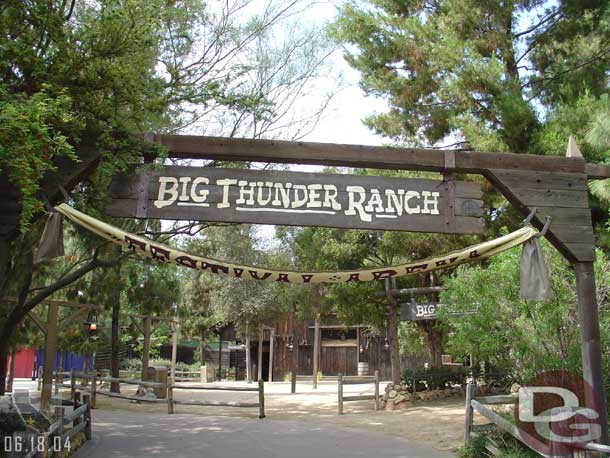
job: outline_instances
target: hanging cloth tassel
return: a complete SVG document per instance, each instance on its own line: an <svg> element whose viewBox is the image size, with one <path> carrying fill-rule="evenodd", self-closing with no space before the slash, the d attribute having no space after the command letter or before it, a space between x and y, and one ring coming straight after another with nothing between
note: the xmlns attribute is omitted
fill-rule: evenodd
<svg viewBox="0 0 610 458"><path fill-rule="evenodd" d="M63 223L63 218L61 213L53 211L49 214L34 261L36 263L62 256L64 256Z"/></svg>
<svg viewBox="0 0 610 458"><path fill-rule="evenodd" d="M521 298L525 299L541 301L549 301L554 297L548 272L539 238L536 237L529 240L523 244L520 262L520 290Z"/></svg>

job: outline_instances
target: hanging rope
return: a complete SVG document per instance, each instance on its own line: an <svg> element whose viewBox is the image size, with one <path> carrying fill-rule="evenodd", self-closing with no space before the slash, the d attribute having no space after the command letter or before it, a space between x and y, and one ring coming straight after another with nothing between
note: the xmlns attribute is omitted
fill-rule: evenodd
<svg viewBox="0 0 610 458"><path fill-rule="evenodd" d="M356 281L371 281L394 277L411 275L450 267L487 258L524 243L537 235L536 231L528 226L496 239L477 244L445 255L399 265L347 271L321 271L303 272L287 270L268 269L254 266L242 265L191 254L125 231L78 211L66 204L61 204L55 209L73 222L112 242L132 250L140 256L147 257L163 262L216 274L230 276L249 280L272 281L291 283L334 283Z"/></svg>

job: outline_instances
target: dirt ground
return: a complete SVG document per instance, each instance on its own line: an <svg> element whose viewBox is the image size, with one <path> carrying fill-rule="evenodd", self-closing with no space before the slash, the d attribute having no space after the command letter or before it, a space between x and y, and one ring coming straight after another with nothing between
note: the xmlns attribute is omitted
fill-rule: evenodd
<svg viewBox="0 0 610 458"><path fill-rule="evenodd" d="M337 382L320 382L317 390L313 390L310 383L298 383L296 394L290 394L290 383L273 382L265 384L265 399L266 421L294 420L311 422L313 427L322 427L326 423L344 427L359 428L409 440L445 451L454 450L462 444L463 435L464 401L461 397L426 402L420 401L405 410L374 412L374 401L354 401L344 404L344 415L337 415ZM258 394L254 392L242 392L174 390L174 399L182 400L256 401ZM140 412L167 413L166 403L143 403L97 395L97 408L106 411L118 410ZM210 407L175 405L175 413L209 416L226 416L258 418L258 408ZM372 394L372 385L350 385L346 387L346 394ZM208 386L257 386L248 385L243 382L212 383ZM122 394L133 394L137 387L132 385L121 385Z"/></svg>

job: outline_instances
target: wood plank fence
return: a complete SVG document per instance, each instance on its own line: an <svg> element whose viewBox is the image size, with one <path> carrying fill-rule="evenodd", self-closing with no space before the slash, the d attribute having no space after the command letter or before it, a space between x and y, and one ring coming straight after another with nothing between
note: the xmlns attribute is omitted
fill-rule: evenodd
<svg viewBox="0 0 610 458"><path fill-rule="evenodd" d="M371 400L375 400L375 411L379 410L380 406L379 385L379 371L375 371L375 376L344 376L341 374L338 375L338 414L343 415L343 403L352 401ZM344 385L363 384L370 384L374 383L374 394L368 395L358 395L344 396Z"/></svg>
<svg viewBox="0 0 610 458"><path fill-rule="evenodd" d="M464 441L466 446L473 436L481 435L481 433L495 427L509 434L522 444L541 456L545 457L550 456L554 456L552 450L545 454L534 448L524 440L523 434L515 424L500 415L487 406L490 405L515 405L519 397L515 395L504 395L494 396L474 397L475 387L474 383L468 383L466 389ZM574 443L569 457L564 454L558 455L566 458L583 458L601 455L596 454L600 452L605 456L610 456L610 446L601 444L591 443L584 444ZM487 438L485 441L485 448L492 456L499 456L501 453L496 444ZM473 425L474 411L486 418L490 423L479 425ZM596 452L594 456L587 452ZM539 447L544 450L543 446Z"/></svg>

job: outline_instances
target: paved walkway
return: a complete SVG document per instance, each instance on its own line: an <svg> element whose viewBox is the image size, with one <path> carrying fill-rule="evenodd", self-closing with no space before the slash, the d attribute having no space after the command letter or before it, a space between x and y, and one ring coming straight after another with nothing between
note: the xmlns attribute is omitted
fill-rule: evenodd
<svg viewBox="0 0 610 458"><path fill-rule="evenodd" d="M78 451L74 458L141 458L158 457L195 458L234 458L246 456L250 458L308 458L315 457L352 458L356 457L397 458L450 458L454 455L378 433L330 425L315 425L310 422L282 421L224 417L208 417L192 415L175 415L93 410L94 439Z"/></svg>

